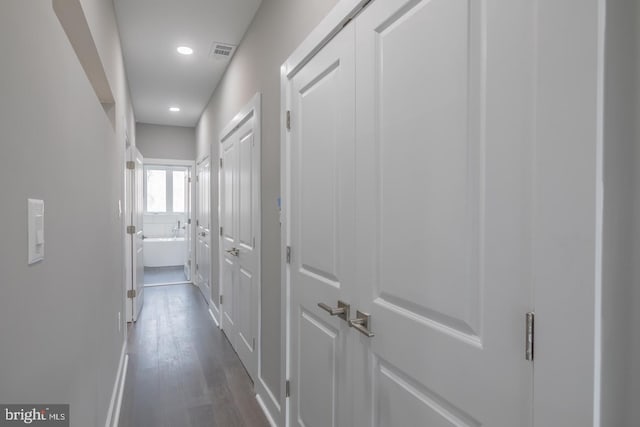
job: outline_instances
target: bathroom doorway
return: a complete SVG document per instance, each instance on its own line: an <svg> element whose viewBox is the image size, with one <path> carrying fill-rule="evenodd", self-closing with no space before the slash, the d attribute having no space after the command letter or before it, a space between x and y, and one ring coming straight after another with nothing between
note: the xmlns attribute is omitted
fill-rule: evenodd
<svg viewBox="0 0 640 427"><path fill-rule="evenodd" d="M193 245L192 227L193 197L192 175L194 166L194 162L165 159L145 159L144 166L144 217L143 221L144 239L144 286L153 286L184 283L192 283Z"/></svg>

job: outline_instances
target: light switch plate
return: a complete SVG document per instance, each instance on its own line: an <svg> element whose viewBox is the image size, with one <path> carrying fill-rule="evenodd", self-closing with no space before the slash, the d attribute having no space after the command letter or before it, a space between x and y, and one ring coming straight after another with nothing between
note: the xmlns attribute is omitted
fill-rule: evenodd
<svg viewBox="0 0 640 427"><path fill-rule="evenodd" d="M44 259L44 200L28 199L28 263L33 264Z"/></svg>

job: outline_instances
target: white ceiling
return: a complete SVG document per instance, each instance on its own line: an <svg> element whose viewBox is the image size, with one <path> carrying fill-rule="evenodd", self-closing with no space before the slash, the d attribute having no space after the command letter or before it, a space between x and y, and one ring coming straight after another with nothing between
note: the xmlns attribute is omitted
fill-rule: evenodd
<svg viewBox="0 0 640 427"><path fill-rule="evenodd" d="M123 48L124 58L137 122L194 127L230 60L211 57L210 52L214 42L236 45L240 42L258 8L261 0L114 0ZM188 46L194 49L194 54L189 56L180 55L176 51L177 46ZM179 106L182 110L178 113L169 112L169 106Z"/></svg>

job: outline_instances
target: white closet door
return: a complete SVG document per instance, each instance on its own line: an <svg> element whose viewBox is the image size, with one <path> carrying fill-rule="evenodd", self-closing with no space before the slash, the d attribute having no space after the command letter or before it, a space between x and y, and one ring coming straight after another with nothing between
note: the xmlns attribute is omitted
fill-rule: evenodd
<svg viewBox="0 0 640 427"><path fill-rule="evenodd" d="M196 274L197 278L196 282L208 302L211 299L210 276L211 255L210 250L210 160L208 157L197 164L197 184L198 188L197 209L198 214L196 223L197 239L197 253Z"/></svg>
<svg viewBox="0 0 640 427"><path fill-rule="evenodd" d="M237 311L236 292L238 280L238 258L235 253L239 244L237 216L238 191L237 180L238 137L235 133L227 139L221 146L222 152L221 157L224 166L221 170L221 224L223 231L221 239L222 258L221 265L221 293L223 297L221 308L221 327L233 346L237 332Z"/></svg>
<svg viewBox="0 0 640 427"><path fill-rule="evenodd" d="M346 28L296 74L291 83L291 160L290 192L291 214L290 222L292 254L290 269L291 302L290 306L291 378L290 423L295 426L323 427L352 425L348 341L353 337L345 319L330 314L318 307L318 302L336 308L339 300L348 302L352 295L354 283L354 156L354 32L351 26Z"/></svg>
<svg viewBox="0 0 640 427"><path fill-rule="evenodd" d="M529 0L376 0L356 19L357 193L357 295L353 305L371 315L372 338L359 334L358 354L354 356L356 426L455 426L526 427L532 423L532 363L525 360L525 313L531 309L531 218L532 94L533 8Z"/></svg>
<svg viewBox="0 0 640 427"><path fill-rule="evenodd" d="M142 155L137 148L133 148L133 160L135 165L133 170L134 182L132 193L133 199L132 208L132 224L135 228L135 233L132 237L133 269L133 288L136 292L132 300L133 312L133 321L136 322L140 315L144 300L144 258L143 254L144 226L144 160Z"/></svg>
<svg viewBox="0 0 640 427"><path fill-rule="evenodd" d="M222 291L223 299L222 310L223 316L222 328L251 376L256 379L258 366L257 343L260 290L259 283L259 250L256 246L259 216L260 161L259 148L256 144L255 109L222 143L221 207L223 235L222 240Z"/></svg>

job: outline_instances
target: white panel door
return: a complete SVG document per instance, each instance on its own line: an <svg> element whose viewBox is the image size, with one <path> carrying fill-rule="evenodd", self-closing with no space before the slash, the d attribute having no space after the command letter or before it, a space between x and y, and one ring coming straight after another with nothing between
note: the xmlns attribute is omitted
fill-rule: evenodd
<svg viewBox="0 0 640 427"><path fill-rule="evenodd" d="M352 422L348 341L352 334L345 319L331 315L319 307L319 302L336 309L339 300L349 302L352 297L354 282L354 100L354 37L353 26L348 26L296 74L291 82L291 105L290 236L292 251L290 270L290 346L291 350L290 371L291 400L289 406L289 417L291 425L311 427L351 426Z"/></svg>
<svg viewBox="0 0 640 427"><path fill-rule="evenodd" d="M354 358L356 426L457 426L526 427L532 424L532 363L524 360L525 313L531 309L531 176L533 108L533 5L527 0L376 0L356 19L357 227L357 295L353 305L371 315L372 338L359 334Z"/></svg>
<svg viewBox="0 0 640 427"><path fill-rule="evenodd" d="M220 176L221 222L222 231L221 242L221 287L222 303L220 307L221 311L221 327L232 344L234 344L234 338L237 334L237 327L236 323L237 315L236 290L238 279L238 252L239 240L236 207L238 203L237 168L238 149L237 134L233 134L221 146L221 157L223 165Z"/></svg>
<svg viewBox="0 0 640 427"><path fill-rule="evenodd" d="M221 202L222 250L222 328L251 376L255 378L257 371L257 343L260 290L259 285L259 251L256 247L256 236L259 217L259 189L260 183L259 164L260 160L255 131L255 110L252 110L230 135L226 136L222 143Z"/></svg>
<svg viewBox="0 0 640 427"><path fill-rule="evenodd" d="M143 231L144 199L144 163L143 156L137 148L133 148L133 153L134 169L130 172L134 175L132 193L132 214L131 223L135 228L135 232L132 236L133 278L132 283L136 295L131 299L132 309L132 321L137 321L143 306L144 298L144 282Z"/></svg>
<svg viewBox="0 0 640 427"><path fill-rule="evenodd" d="M197 176L196 180L197 188L197 208L196 231L197 240L196 255L196 282L208 303L211 299L210 280L210 264L211 266L210 251L210 159L207 157L197 165Z"/></svg>
<svg viewBox="0 0 640 427"><path fill-rule="evenodd" d="M184 271L187 281L192 281L192 275L193 253L192 248L192 227L191 223L192 211L191 182L192 168L190 167L186 169L184 181L185 207L185 216L186 220L184 226L184 233L186 249L185 251L184 266Z"/></svg>

